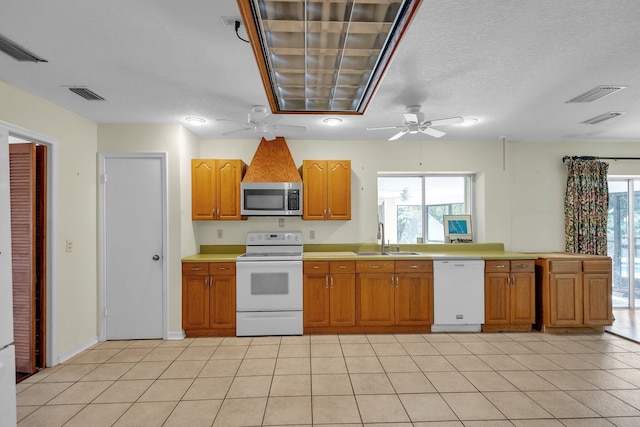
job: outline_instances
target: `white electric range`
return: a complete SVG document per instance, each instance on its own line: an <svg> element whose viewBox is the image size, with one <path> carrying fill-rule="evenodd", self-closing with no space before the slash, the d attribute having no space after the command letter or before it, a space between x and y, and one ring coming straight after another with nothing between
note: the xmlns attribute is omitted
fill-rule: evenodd
<svg viewBox="0 0 640 427"><path fill-rule="evenodd" d="M246 253L236 258L236 336L292 335L301 335L303 331L302 309L303 303L302 283L303 279L302 264L303 245L301 232L249 232L246 241Z"/></svg>

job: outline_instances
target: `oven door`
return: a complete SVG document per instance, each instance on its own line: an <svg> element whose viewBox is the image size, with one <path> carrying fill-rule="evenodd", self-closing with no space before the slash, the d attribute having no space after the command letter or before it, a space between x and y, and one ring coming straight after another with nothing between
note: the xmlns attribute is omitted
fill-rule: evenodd
<svg viewBox="0 0 640 427"><path fill-rule="evenodd" d="M245 260L236 264L236 293L237 311L289 311L302 310L302 261L272 261L268 260L260 261Z"/></svg>

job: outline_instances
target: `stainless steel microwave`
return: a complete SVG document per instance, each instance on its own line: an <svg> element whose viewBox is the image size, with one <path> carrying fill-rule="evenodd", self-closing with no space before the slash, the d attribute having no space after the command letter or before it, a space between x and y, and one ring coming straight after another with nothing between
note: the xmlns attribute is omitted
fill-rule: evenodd
<svg viewBox="0 0 640 427"><path fill-rule="evenodd" d="M247 216L302 216L302 182L241 182L241 214Z"/></svg>

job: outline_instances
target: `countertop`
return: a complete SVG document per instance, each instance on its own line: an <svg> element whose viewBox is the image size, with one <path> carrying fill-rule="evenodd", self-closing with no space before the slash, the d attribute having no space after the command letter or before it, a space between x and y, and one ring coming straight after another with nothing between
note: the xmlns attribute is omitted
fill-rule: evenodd
<svg viewBox="0 0 640 427"><path fill-rule="evenodd" d="M495 260L520 259L535 259L539 257L535 254L527 253L509 252L494 250L479 250L477 251L433 252L423 252L413 251L418 253L418 255L394 255L390 252L391 255L359 255L351 251L311 251L303 253L303 261L310 261L351 260L378 260L382 259L397 260L427 260L450 259L472 259ZM241 253L217 253L213 254L201 253L182 258L182 262L234 262Z"/></svg>

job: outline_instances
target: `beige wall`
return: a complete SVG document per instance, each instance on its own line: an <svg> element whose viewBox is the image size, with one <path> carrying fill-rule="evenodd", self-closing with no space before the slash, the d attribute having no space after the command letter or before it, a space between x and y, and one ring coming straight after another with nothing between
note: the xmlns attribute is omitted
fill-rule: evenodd
<svg viewBox="0 0 640 427"><path fill-rule="evenodd" d="M168 240L168 278L169 334L175 336L181 329L181 267L180 260L183 254L190 254L196 251L193 235L189 222L185 221L183 215L183 204L189 202L190 198L182 197L182 187L187 185L190 190L190 180L185 184L186 177L190 175L190 168L186 173L182 167L187 165L187 161L184 157L197 153L196 139L180 125L175 124L157 125L144 125L134 124L130 125L102 124L98 126L98 151L102 153L111 152L166 152L168 161L167 169L168 179L168 227L169 231ZM182 230L183 225L186 229L183 237ZM188 215L190 216L190 205Z"/></svg>
<svg viewBox="0 0 640 427"><path fill-rule="evenodd" d="M96 168L97 125L92 122L51 103L21 90L0 80L0 120L56 140L54 148L57 152L58 165L51 165L57 173L57 192L51 196L56 198L57 211L53 213L54 217L53 230L57 239L52 243L57 254L57 316L54 320L58 328L56 338L58 355L64 355L96 337L97 313L96 264ZM65 240L72 240L73 252L65 252Z"/></svg>

